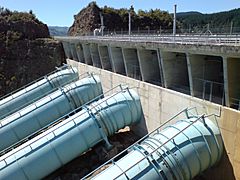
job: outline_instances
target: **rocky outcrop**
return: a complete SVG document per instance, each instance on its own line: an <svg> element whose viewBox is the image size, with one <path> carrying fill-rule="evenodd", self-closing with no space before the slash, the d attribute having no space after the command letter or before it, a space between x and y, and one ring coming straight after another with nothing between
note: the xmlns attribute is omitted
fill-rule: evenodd
<svg viewBox="0 0 240 180"><path fill-rule="evenodd" d="M103 8L99 8L95 2L91 2L87 7L82 9L78 14L74 16L74 21L73 25L69 29L68 34L72 36L83 35L88 35L93 34L94 29L100 28L100 12L103 16L105 29L105 33L114 33L118 31L121 32L128 31L128 25L129 9L124 8L116 9L110 7L104 6ZM147 32L149 30L155 30L159 32L160 26L162 30L167 30L172 29L172 16L168 12L158 9L146 11L139 10L138 13L135 12L133 7L129 10L131 11L132 23L131 23L133 31L143 30Z"/></svg>
<svg viewBox="0 0 240 180"><path fill-rule="evenodd" d="M6 14L5 10L0 17L0 96L4 95L34 80L54 70L56 66L60 66L65 60L63 49L61 43L57 41L50 38L49 33L47 26L35 18L33 14L26 13L12 12L8 11Z"/></svg>
<svg viewBox="0 0 240 180"><path fill-rule="evenodd" d="M72 36L79 35L87 35L92 32L95 28L99 28L100 24L100 15L99 17L100 8L95 4L97 3L90 3L87 7L82 9L78 14L74 16L74 21L73 25L69 28L68 34Z"/></svg>

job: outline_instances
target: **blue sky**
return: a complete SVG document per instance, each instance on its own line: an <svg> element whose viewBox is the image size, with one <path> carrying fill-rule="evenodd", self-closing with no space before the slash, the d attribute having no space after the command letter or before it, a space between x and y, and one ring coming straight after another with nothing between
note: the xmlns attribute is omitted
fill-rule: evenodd
<svg viewBox="0 0 240 180"><path fill-rule="evenodd" d="M26 11L32 10L40 20L49 25L67 26L71 26L73 22L73 15L78 13L83 7L87 6L90 1L88 0L26 0L0 0L0 5L7 8L11 10ZM105 5L116 8L124 7L127 8L133 3L135 10L141 9L146 10L158 8L169 12L173 12L173 5L176 4L178 5L177 12L198 11L204 13L210 13L215 12L224 11L236 8L240 8L240 0L134 0L96 0L97 4L101 7Z"/></svg>

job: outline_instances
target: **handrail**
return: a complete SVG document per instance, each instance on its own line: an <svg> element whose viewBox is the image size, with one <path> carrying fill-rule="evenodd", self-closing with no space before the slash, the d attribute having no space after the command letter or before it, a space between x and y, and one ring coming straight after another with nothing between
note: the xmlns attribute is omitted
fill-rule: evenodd
<svg viewBox="0 0 240 180"><path fill-rule="evenodd" d="M58 89L63 87L62 85L57 87L56 87L51 90L47 92L42 94L42 95L37 98L33 99L27 103L24 104L20 106L15 108L15 109L13 109L7 113L1 116L0 117L0 123L1 125L1 121L5 119L3 118L5 118L10 115L14 112L15 112L16 109L19 109L19 110L25 107L27 106L25 105L29 105L46 96L47 96L47 95L52 93ZM73 79L71 79L67 81L66 82L64 86L67 85L67 84L75 81L86 73L84 73ZM0 104L0 108L3 105L5 104ZM10 100L12 100L17 97L14 97ZM30 91L34 90L35 89L30 89ZM63 74L59 75L62 76L63 76ZM56 78L55 76L54 78Z"/></svg>
<svg viewBox="0 0 240 180"><path fill-rule="evenodd" d="M224 83L213 81L199 78L195 78L192 80L196 80L204 82L209 83L220 85L222 85L223 87Z"/></svg>
<svg viewBox="0 0 240 180"><path fill-rule="evenodd" d="M177 136L195 123L200 120L202 120L205 125L205 118L208 118L214 116L215 118L221 116L221 110L220 108L220 113L219 115L213 114L208 115L202 114L201 116L195 115L189 116L188 114L191 110L195 110L197 114L197 108L195 107L191 107L193 108L188 108L184 109L181 111L176 115L169 120L163 124L161 125L150 133L146 135L137 141L135 143L112 158L96 169L82 178L83 179L87 179L91 177L94 174L101 169L106 165L112 163L112 164L116 164L115 159L119 159L119 155L120 156L124 153L130 151L128 150L132 149L140 143L149 137L154 133L159 133L159 131L162 127L175 118L180 115L184 112L186 113L187 118L191 118L193 117L197 118L196 120L192 121L184 128L172 137L169 139L159 147L147 155L146 155L138 161L132 165L115 178L116 179L123 175L124 174L128 180L128 177L126 176L126 172L143 160L149 157L154 153L160 149L164 146L169 142L171 141ZM214 135L215 142L218 148L219 148L219 145L216 139L216 136ZM219 128L218 124L216 119L215 119L217 127ZM102 172L100 172L96 174L100 174Z"/></svg>
<svg viewBox="0 0 240 180"><path fill-rule="evenodd" d="M164 43L185 44L201 44L206 45L210 44L217 45L232 45L236 46L236 45L240 46L240 35L203 35L205 34L199 35L193 35L177 34L176 36L170 35L164 35L160 34L156 35L146 34L148 35L130 35L132 36L126 35L120 35L106 36L108 35L102 36L75 36L55 37L56 39L63 40L69 40L67 39L74 40L103 40L110 41L110 40L126 42L128 41L139 42L147 42Z"/></svg>
<svg viewBox="0 0 240 180"><path fill-rule="evenodd" d="M230 98L230 99L231 100L230 107L234 106L236 107L232 107L238 110L240 110L240 99L234 98Z"/></svg>
<svg viewBox="0 0 240 180"><path fill-rule="evenodd" d="M89 110L93 110L95 108L108 100L119 93L120 93L126 89L121 89L121 85L116 86L115 88L120 86L121 91L118 92L113 94L112 95L107 97L105 100L100 102L101 103L97 103L93 106L90 106ZM72 122L74 123L74 127L75 126L77 125L74 120L75 119L80 116L86 113L88 113L88 111L86 111L84 112L77 115L79 116L77 116L73 119L66 119L63 124L60 125L62 126L57 127L57 129L61 128L63 126L67 123ZM43 137L38 137L37 139L34 139L34 141L30 142L31 143L24 146L19 149L18 150L17 152L27 147L30 147L31 151L32 149L31 145L37 141ZM10 154L8 155L1 160L0 161L1 163L2 161L6 164L5 165L9 164L6 162L6 159L12 155L12 154ZM53 134L55 138L55 135L51 130L50 132L49 132L43 136L44 137L50 134L51 133L53 133ZM19 157L15 159L10 163L12 163L16 161L20 158L22 157ZM4 168L4 167L0 169L0 170ZM110 91L113 89L109 90ZM12 153L14 154L15 152ZM129 88L125 88L127 89Z"/></svg>
<svg viewBox="0 0 240 180"><path fill-rule="evenodd" d="M185 108L168 120L166 121L157 128L151 132L147 134L138 140L133 144L126 149L121 152L109 160L107 161L96 169L82 178L83 179L85 179L91 176L100 169L106 165L113 162L114 160L115 159L120 156L127 151L147 138L154 133L159 131L159 129L160 129L180 115L184 113L185 113L186 116L188 112L193 109L197 109L193 107L194 108ZM195 116L196 118L197 116L197 115ZM195 115L191 115L193 116Z"/></svg>
<svg viewBox="0 0 240 180"><path fill-rule="evenodd" d="M53 125L59 124L57 123L61 121L61 120L66 119L75 114L84 107L99 99L108 93L118 88L120 88L120 91L116 93L115 93L110 96L104 101L100 103L95 105L95 106L91 106L90 110L94 109L96 106L106 101L107 100L112 97L128 88L123 88L121 84L120 84L107 91L81 106L77 108L65 115L57 119L30 135L18 142L14 144L0 152L0 157L12 150L16 148L22 144L26 142L40 134L44 132L50 127ZM82 115L83 114L79 114L76 118ZM69 120L64 123L66 123L73 120ZM63 125L59 127L59 128L63 126ZM20 150L24 148L24 147L20 149ZM37 141L36 139L34 142Z"/></svg>
<svg viewBox="0 0 240 180"><path fill-rule="evenodd" d="M122 171L122 173L117 176L116 179L123 175L123 174L128 178L126 175L126 172L132 168L137 164L149 157L153 155L153 153L154 153L160 149L175 138L177 136L187 129L191 126L198 121L202 119L204 119L205 115L203 113L203 115L199 117L194 121L193 121L188 125L180 131L177 133L172 137L162 144L157 148L155 149L150 153L146 155L139 160L133 164L128 168L126 170Z"/></svg>
<svg viewBox="0 0 240 180"><path fill-rule="evenodd" d="M38 108L46 104L47 103L41 104L41 106L36 106L36 104L40 101L42 100L40 99L37 101L29 101L34 103L28 105L28 106L25 107L26 106L22 106L25 108L21 109L23 110L33 105L35 106L35 109ZM51 95L52 94L47 93L46 96L41 97L44 98L49 97L50 99L50 101L52 101L56 99L62 95L63 94L58 94L60 95L53 97L55 98L51 98L50 94ZM0 120L0 128L3 128L1 127L5 126L5 124L1 124L9 117L11 117L11 114L10 116L5 116L5 118ZM13 114L12 115L19 114L19 117L25 116L26 115L30 113L31 112L28 112L23 115L19 112L21 111L18 111ZM83 78L85 77L88 77L89 75L89 73L87 72L85 73L84 73L78 76ZM69 86L67 85L63 86L65 87L59 87L55 89L56 90L56 89L60 89ZM18 119L14 119L13 121L6 123L8 124L13 122L17 120ZM74 83L76 82L71 82ZM54 91L52 91L54 92L56 91Z"/></svg>

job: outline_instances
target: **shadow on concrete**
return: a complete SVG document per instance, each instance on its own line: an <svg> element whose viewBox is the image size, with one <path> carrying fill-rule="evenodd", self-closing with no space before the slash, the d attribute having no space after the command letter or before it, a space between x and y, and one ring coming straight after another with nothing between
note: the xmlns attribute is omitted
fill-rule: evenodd
<svg viewBox="0 0 240 180"><path fill-rule="evenodd" d="M193 179L196 180L215 180L213 179L222 180L235 180L236 178L235 179L233 168L226 151L224 147L223 154L223 155L221 159L217 165L205 171L201 174L195 178Z"/></svg>
<svg viewBox="0 0 240 180"><path fill-rule="evenodd" d="M131 128L132 131L139 136L143 137L145 135L149 133L147 129L146 121L144 115L143 115L139 123L132 125Z"/></svg>

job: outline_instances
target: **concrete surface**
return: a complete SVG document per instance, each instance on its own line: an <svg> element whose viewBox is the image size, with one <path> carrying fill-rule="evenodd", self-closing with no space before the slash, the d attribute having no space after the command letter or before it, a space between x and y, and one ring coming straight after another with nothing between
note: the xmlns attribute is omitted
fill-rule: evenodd
<svg viewBox="0 0 240 180"><path fill-rule="evenodd" d="M139 60L140 68L142 76L142 80L145 82L150 82L154 84L159 85L161 84L161 78L159 66L159 62L157 52L157 50L150 50L142 49L138 49L137 51Z"/></svg>
<svg viewBox="0 0 240 180"><path fill-rule="evenodd" d="M79 63L80 62L86 63L84 57L82 44L78 43L76 43L75 46L78 59Z"/></svg>
<svg viewBox="0 0 240 180"><path fill-rule="evenodd" d="M106 70L111 70L112 72L112 62L110 60L108 49L108 47L106 46L98 46L98 49L101 62L102 68Z"/></svg>
<svg viewBox="0 0 240 180"><path fill-rule="evenodd" d="M85 61L85 63L89 65L93 65L92 58L91 59L91 54L89 44L82 44L83 50L83 54Z"/></svg>
<svg viewBox="0 0 240 180"><path fill-rule="evenodd" d="M111 46L108 47L109 49L110 58L112 59L112 67L114 72L119 73L125 75L126 75L125 67L123 58L122 49L121 47L109 47Z"/></svg>
<svg viewBox="0 0 240 180"><path fill-rule="evenodd" d="M92 72L100 75L104 91L106 91L119 84L126 84L130 87L136 89L140 96L144 114L145 120L133 129L137 134L144 134L151 131L183 109L189 107L197 107L199 114L205 113L210 114L214 113L222 116L217 121L220 128L224 142L225 148L225 152L224 156L219 164L202 175L202 179L240 179L240 151L239 153L240 145L240 112L236 110L203 100L181 93L148 83L104 70L68 59L67 63L78 68L79 72Z"/></svg>

